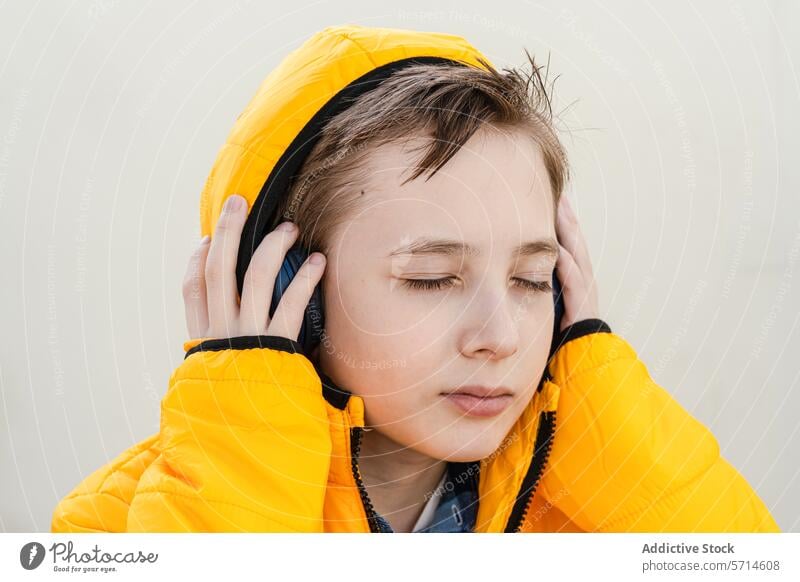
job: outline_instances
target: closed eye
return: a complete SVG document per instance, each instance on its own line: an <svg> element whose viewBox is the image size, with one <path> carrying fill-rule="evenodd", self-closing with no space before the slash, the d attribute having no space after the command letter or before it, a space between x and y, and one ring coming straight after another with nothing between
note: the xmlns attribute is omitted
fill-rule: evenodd
<svg viewBox="0 0 800 582"><path fill-rule="evenodd" d="M404 285L409 288L423 290L439 290L451 287L455 285L456 277L446 277L437 279L404 279ZM548 281L533 281L525 279L514 278L515 284L524 289L539 292L548 292L552 291L552 284Z"/></svg>
<svg viewBox="0 0 800 582"><path fill-rule="evenodd" d="M445 277L447 278L431 279L404 279L404 285L411 289L432 290L436 290L451 287L455 284L455 277Z"/></svg>
<svg viewBox="0 0 800 582"><path fill-rule="evenodd" d="M552 285L550 281L532 281L524 279L514 278L518 285L526 289L542 292L552 292Z"/></svg>

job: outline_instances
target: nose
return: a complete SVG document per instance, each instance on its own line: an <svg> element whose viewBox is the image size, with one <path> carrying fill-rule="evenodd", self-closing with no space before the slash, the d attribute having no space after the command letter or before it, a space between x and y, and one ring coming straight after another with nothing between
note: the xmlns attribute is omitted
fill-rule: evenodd
<svg viewBox="0 0 800 582"><path fill-rule="evenodd" d="M470 303L461 314L462 322L459 343L460 352L467 357L499 360L513 355L518 351L520 338L516 322L513 315L514 310L508 297L508 290L498 290L494 291L484 290L475 295Z"/></svg>

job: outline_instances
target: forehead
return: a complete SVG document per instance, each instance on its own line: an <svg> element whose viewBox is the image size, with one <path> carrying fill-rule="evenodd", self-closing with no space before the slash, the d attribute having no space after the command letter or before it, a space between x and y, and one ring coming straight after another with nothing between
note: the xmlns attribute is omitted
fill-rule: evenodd
<svg viewBox="0 0 800 582"><path fill-rule="evenodd" d="M348 229L351 237L357 234L352 230L368 224L380 224L381 237L396 242L398 237L412 237L417 234L446 236L479 244L488 241L501 245L513 246L524 240L540 237L555 236L553 198L548 175L538 146L530 135L522 132L488 128L476 132L458 152L428 180L426 174L400 185L411 174L427 141L418 138L402 143L387 144L375 149L368 162L367 173L369 178L355 216Z"/></svg>

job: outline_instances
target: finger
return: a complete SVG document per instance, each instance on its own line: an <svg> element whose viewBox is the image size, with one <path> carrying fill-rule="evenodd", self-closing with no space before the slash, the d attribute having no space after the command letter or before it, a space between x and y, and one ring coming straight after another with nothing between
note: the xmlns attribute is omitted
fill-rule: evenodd
<svg viewBox="0 0 800 582"><path fill-rule="evenodd" d="M569 199L565 194L560 198L557 225L557 230L559 241L570 253L580 268L589 278L593 277L593 271L587 243L581 229L577 216Z"/></svg>
<svg viewBox="0 0 800 582"><path fill-rule="evenodd" d="M558 276L563 288L565 313L561 325L562 330L577 321L590 318L596 318L599 310L590 285L575 260L565 248L560 246L560 252L557 264Z"/></svg>
<svg viewBox="0 0 800 582"><path fill-rule="evenodd" d="M577 232L578 226L574 215L571 211L566 195L563 195L559 202L559 208L557 218L557 231L559 242L574 258L576 254L577 238Z"/></svg>
<svg viewBox="0 0 800 582"><path fill-rule="evenodd" d="M286 253L294 243L299 232L296 226L289 221L280 225L266 236L258 246L248 267L243 284L242 296L240 305L239 320L240 330L243 335L257 335L264 334L268 326L269 308L271 304L274 286Z"/></svg>
<svg viewBox="0 0 800 582"><path fill-rule="evenodd" d="M583 284L583 277L580 268L571 253L563 246L559 243L559 256L556 264L557 276L566 296L570 295L565 291L569 290L574 291L580 289Z"/></svg>
<svg viewBox="0 0 800 582"><path fill-rule="evenodd" d="M574 251L571 253L574 260L577 264L582 276L582 283L586 289L586 297L580 308L585 309L593 313L599 311L598 293L587 241L580 228L579 222L570 199L565 197L567 221L573 223L576 236L576 243Z"/></svg>
<svg viewBox="0 0 800 582"><path fill-rule="evenodd" d="M576 225L577 239L576 253L573 256L583 272L586 279L594 279L593 266L589 250L589 246L581 228L578 219L571 202L568 202L570 208L570 212L573 216Z"/></svg>
<svg viewBox="0 0 800 582"><path fill-rule="evenodd" d="M183 293L186 323L190 339L199 338L204 336L208 327L208 315L207 298L204 272L209 248L210 236L205 236L190 257L183 283Z"/></svg>
<svg viewBox="0 0 800 582"><path fill-rule="evenodd" d="M235 330L235 323L238 317L238 293L235 270L241 234L246 217L247 204L243 197L231 194L226 201L217 223L215 232L211 242L205 272L208 301L209 330L213 337L230 337Z"/></svg>
<svg viewBox="0 0 800 582"><path fill-rule="evenodd" d="M301 267L284 294L269 324L268 335L276 335L297 341L306 309L314 289L321 279L326 264L325 257L320 253L316 252L311 254Z"/></svg>

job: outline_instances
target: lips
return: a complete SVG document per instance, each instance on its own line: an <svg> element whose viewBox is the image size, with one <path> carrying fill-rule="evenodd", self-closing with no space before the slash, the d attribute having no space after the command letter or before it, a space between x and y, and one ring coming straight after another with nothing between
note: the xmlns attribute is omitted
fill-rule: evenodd
<svg viewBox="0 0 800 582"><path fill-rule="evenodd" d="M493 397L507 395L513 395L513 391L509 388L503 386L497 387L490 387L478 385L466 385L456 388L456 389L445 394L464 394L481 398Z"/></svg>
<svg viewBox="0 0 800 582"><path fill-rule="evenodd" d="M464 416L487 417L495 416L501 413L512 403L513 397L512 391L505 387L463 386L453 391L442 394L446 400L459 410Z"/></svg>

